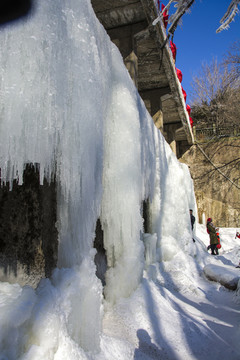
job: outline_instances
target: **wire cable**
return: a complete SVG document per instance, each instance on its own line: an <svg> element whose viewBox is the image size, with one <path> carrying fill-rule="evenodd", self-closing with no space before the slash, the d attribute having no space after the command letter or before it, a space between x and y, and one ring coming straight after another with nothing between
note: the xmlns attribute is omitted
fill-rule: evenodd
<svg viewBox="0 0 240 360"><path fill-rule="evenodd" d="M227 176L215 165L204 151L196 141L195 144L199 149L205 157L218 172L229 181L238 189L240 190L240 187L235 183Z"/></svg>

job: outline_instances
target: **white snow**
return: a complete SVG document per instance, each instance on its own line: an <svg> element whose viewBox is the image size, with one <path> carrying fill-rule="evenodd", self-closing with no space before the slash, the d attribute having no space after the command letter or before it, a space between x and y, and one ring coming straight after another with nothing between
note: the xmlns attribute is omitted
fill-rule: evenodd
<svg viewBox="0 0 240 360"><path fill-rule="evenodd" d="M234 268L231 266L226 265L224 266L225 267L216 265L210 264L209 264L205 266L203 270L206 276L207 277L211 280L216 281L220 283L230 289L235 290L237 287L239 279L239 268Z"/></svg>
<svg viewBox="0 0 240 360"><path fill-rule="evenodd" d="M1 29L0 80L0 158L1 178L5 181L18 177L20 183L25 162L40 163L41 182L45 175L49 181L56 172L58 187L58 215L59 247L58 268L54 270L51 279L42 279L36 290L16 284L0 283L0 360L70 360L87 359L91 360L168 359L240 359L239 325L240 305L240 287L235 291L229 291L218 283L207 280L202 269L211 264L217 273L222 273L225 266L235 268L240 259L240 243L234 238L236 229L220 229L222 248L218 257L207 254L208 236L204 225L197 225L193 243L189 214L190 207L197 214L193 185L187 166L180 164L160 133L155 127L126 70L120 54L96 18L89 0L35 0L34 13L25 20L10 24ZM105 289L96 275L94 240L96 221L99 217L102 225L108 266ZM144 235L142 214L144 201L149 203L149 233Z"/></svg>
<svg viewBox="0 0 240 360"><path fill-rule="evenodd" d="M221 276L225 269L231 268L233 272L237 273L240 280L240 269L235 268L240 258L240 243L235 238L236 229L220 229L221 240L225 247L233 250L220 249L220 256L213 256L206 251L209 243L209 236L205 230L205 226L197 224L196 239L193 248L193 257L185 258L184 254L177 254L172 260L150 265L144 273L143 282L129 299L120 299L117 304L106 312L104 316L104 334L102 346L105 352L103 358L110 359L112 354L116 354L115 359L223 359L239 359L240 353L239 337L240 333L240 301L239 297L240 281L238 287L238 291L231 291L222 286L217 282L209 281L205 276L203 270L205 266L213 266L216 277Z"/></svg>

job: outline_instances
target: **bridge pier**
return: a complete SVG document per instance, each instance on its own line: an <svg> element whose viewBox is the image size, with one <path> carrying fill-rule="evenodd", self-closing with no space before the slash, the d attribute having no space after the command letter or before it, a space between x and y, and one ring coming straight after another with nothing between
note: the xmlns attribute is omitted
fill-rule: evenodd
<svg viewBox="0 0 240 360"><path fill-rule="evenodd" d="M102 24L113 42L119 49L129 73L143 100L148 111L152 117L155 125L162 133L174 152L179 158L193 144L193 136L189 122L184 99L182 93L180 84L176 74L175 65L168 43L163 48L162 46L166 38L166 32L163 25L160 21L156 26L152 26L152 21L159 15L154 0L104 0L91 0L93 8L99 20Z"/></svg>

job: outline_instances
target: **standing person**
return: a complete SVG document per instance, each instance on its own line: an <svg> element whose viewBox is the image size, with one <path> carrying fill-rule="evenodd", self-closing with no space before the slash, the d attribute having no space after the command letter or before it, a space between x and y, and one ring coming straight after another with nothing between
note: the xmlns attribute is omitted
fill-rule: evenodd
<svg viewBox="0 0 240 360"><path fill-rule="evenodd" d="M237 230L236 234L235 239L237 238L240 239L240 234ZM236 268L240 268L240 261L239 260L239 265L237 266L236 267Z"/></svg>
<svg viewBox="0 0 240 360"><path fill-rule="evenodd" d="M212 220L213 219L209 218L207 220L207 231L210 237L210 242L211 254L214 255L218 255L218 250L217 246L218 242L218 237L216 231L217 230L213 225Z"/></svg>
<svg viewBox="0 0 240 360"><path fill-rule="evenodd" d="M189 210L190 214L191 226L193 232L194 222L195 224L195 218L193 214L193 210L191 209ZM193 237L193 242L195 242L195 240Z"/></svg>
<svg viewBox="0 0 240 360"><path fill-rule="evenodd" d="M194 226L195 220L195 218L193 214L193 210L191 209L189 210L190 214L191 223L192 231Z"/></svg>

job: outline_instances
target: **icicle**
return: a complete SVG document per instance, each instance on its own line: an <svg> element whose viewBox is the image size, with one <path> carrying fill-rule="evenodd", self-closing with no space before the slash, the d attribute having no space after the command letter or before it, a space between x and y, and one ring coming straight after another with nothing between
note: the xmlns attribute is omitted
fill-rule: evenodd
<svg viewBox="0 0 240 360"><path fill-rule="evenodd" d="M175 6L177 7L177 11L169 18L169 22L173 23L172 24L168 30L169 34L173 35L178 25L179 21L181 18L190 7L191 7L195 0L181 0L183 1L179 1Z"/></svg>
<svg viewBox="0 0 240 360"><path fill-rule="evenodd" d="M222 24L216 31L216 33L220 33L222 30L226 30L229 28L229 24L233 21L236 15L237 14L239 13L238 6L238 2L239 4L240 0L232 0L232 1L229 6L226 13L225 13L223 17L220 21L221 25Z"/></svg>

